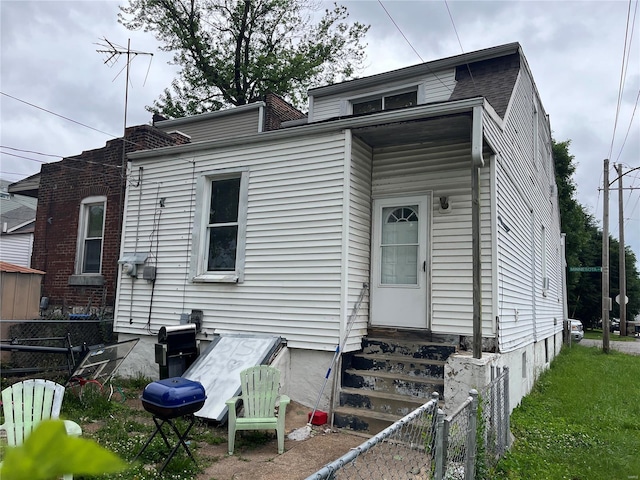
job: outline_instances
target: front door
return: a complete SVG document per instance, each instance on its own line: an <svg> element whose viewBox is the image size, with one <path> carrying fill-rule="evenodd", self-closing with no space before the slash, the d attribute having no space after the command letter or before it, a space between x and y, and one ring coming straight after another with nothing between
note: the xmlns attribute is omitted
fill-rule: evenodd
<svg viewBox="0 0 640 480"><path fill-rule="evenodd" d="M423 195L374 200L373 248L372 261L371 324L375 326L409 328L428 328L427 306L428 302L428 262L427 253L429 196Z"/></svg>

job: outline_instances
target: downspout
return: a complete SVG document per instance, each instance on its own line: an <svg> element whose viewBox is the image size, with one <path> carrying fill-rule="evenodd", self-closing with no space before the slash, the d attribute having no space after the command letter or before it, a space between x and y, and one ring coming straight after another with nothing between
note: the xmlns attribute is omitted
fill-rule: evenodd
<svg viewBox="0 0 640 480"><path fill-rule="evenodd" d="M483 108L479 106L474 106L472 115L471 176L472 218L472 271L473 293L473 358L482 359L482 332L481 313L482 307L481 290L481 243L480 220L480 177L479 170L485 163L482 155L483 145L483 126L482 122Z"/></svg>

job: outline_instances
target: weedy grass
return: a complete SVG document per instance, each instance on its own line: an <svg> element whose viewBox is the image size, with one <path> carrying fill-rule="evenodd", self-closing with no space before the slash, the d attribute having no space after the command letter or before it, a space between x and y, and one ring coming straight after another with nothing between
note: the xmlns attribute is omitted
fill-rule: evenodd
<svg viewBox="0 0 640 480"><path fill-rule="evenodd" d="M189 447L196 460L197 466L181 447L162 473L158 473L159 466L164 462L169 451L160 434L156 434L152 441L139 458L135 458L156 428L149 413L133 408L123 402L109 399L108 392L100 392L96 390L85 390L82 395L67 394L63 403L62 417L76 421L83 427L83 437L90 438L130 463L130 468L123 472L93 477L103 480L119 479L126 480L192 479L204 468L218 459L199 456L198 445L204 443L215 445L226 442L226 438L217 435L218 430L212 428L198 419L189 433ZM151 380L142 378L137 378L132 380L116 379L120 399L138 399L144 388ZM184 431L188 425L186 419L178 418L173 421L180 432ZM164 430L172 447L178 440L166 424Z"/></svg>
<svg viewBox="0 0 640 480"><path fill-rule="evenodd" d="M570 349L565 349L553 362L550 369L541 375L532 391L511 414L511 429L516 441L511 449L499 463L491 477L497 480L552 480L556 479L583 480L640 479L640 357L614 352L605 355L600 349L577 345Z"/></svg>

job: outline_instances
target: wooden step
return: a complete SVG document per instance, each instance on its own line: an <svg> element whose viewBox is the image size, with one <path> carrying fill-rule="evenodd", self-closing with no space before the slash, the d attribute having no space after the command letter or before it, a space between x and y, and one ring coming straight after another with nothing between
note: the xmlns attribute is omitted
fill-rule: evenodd
<svg viewBox="0 0 640 480"><path fill-rule="evenodd" d="M342 387L359 388L365 390L370 390L421 398L430 398L432 392L436 391L443 396L444 384L444 378L427 378L381 371L347 369L343 372L342 379Z"/></svg>
<svg viewBox="0 0 640 480"><path fill-rule="evenodd" d="M362 342L363 347L362 354L379 354L405 356L405 357L444 361L457 350L456 346L452 344L439 343L433 342L405 340L394 340L382 338L365 337Z"/></svg>
<svg viewBox="0 0 640 480"><path fill-rule="evenodd" d="M401 418L402 416L387 414L356 408L340 406L334 410L334 427L349 429L360 432L365 432L373 435L383 430Z"/></svg>
<svg viewBox="0 0 640 480"><path fill-rule="evenodd" d="M401 417L408 414L428 401L427 399L410 397L390 393L367 390L345 387L340 391L340 406L357 408L387 414L398 415Z"/></svg>
<svg viewBox="0 0 640 480"><path fill-rule="evenodd" d="M435 360L409 357L402 355L376 353L376 354L355 353L350 358L350 367L359 370L384 371L394 373L420 377L433 378L443 378L446 361L440 360Z"/></svg>

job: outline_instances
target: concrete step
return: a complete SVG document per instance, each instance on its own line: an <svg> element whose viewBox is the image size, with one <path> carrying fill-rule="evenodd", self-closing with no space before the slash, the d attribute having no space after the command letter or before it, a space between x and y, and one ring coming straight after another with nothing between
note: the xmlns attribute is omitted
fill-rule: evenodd
<svg viewBox="0 0 640 480"><path fill-rule="evenodd" d="M356 353L352 355L350 367L360 370L383 371L396 374L429 378L443 378L444 372L445 361L408 357L404 355L386 354L377 353L373 354Z"/></svg>
<svg viewBox="0 0 640 480"><path fill-rule="evenodd" d="M375 391L351 388L342 388L340 395L340 406L346 407L350 407L386 414L396 415L402 417L429 401L429 399L409 397L403 395L399 395Z"/></svg>
<svg viewBox="0 0 640 480"><path fill-rule="evenodd" d="M456 352L456 346L452 344L440 343L417 340L413 341L409 339L405 340L365 337L362 342L363 349L362 353L367 354L380 354L404 356L412 358L428 359L432 360L445 361L452 354Z"/></svg>
<svg viewBox="0 0 640 480"><path fill-rule="evenodd" d="M437 391L442 397L444 389L444 378L427 378L381 371L360 370L349 368L343 372L342 379L342 388L351 388L362 389L366 391L374 391L419 398L426 399L430 398L432 392Z"/></svg>
<svg viewBox="0 0 640 480"><path fill-rule="evenodd" d="M372 435L378 433L403 417L394 415L376 412L368 410L342 406L336 408L334 412L334 426Z"/></svg>

